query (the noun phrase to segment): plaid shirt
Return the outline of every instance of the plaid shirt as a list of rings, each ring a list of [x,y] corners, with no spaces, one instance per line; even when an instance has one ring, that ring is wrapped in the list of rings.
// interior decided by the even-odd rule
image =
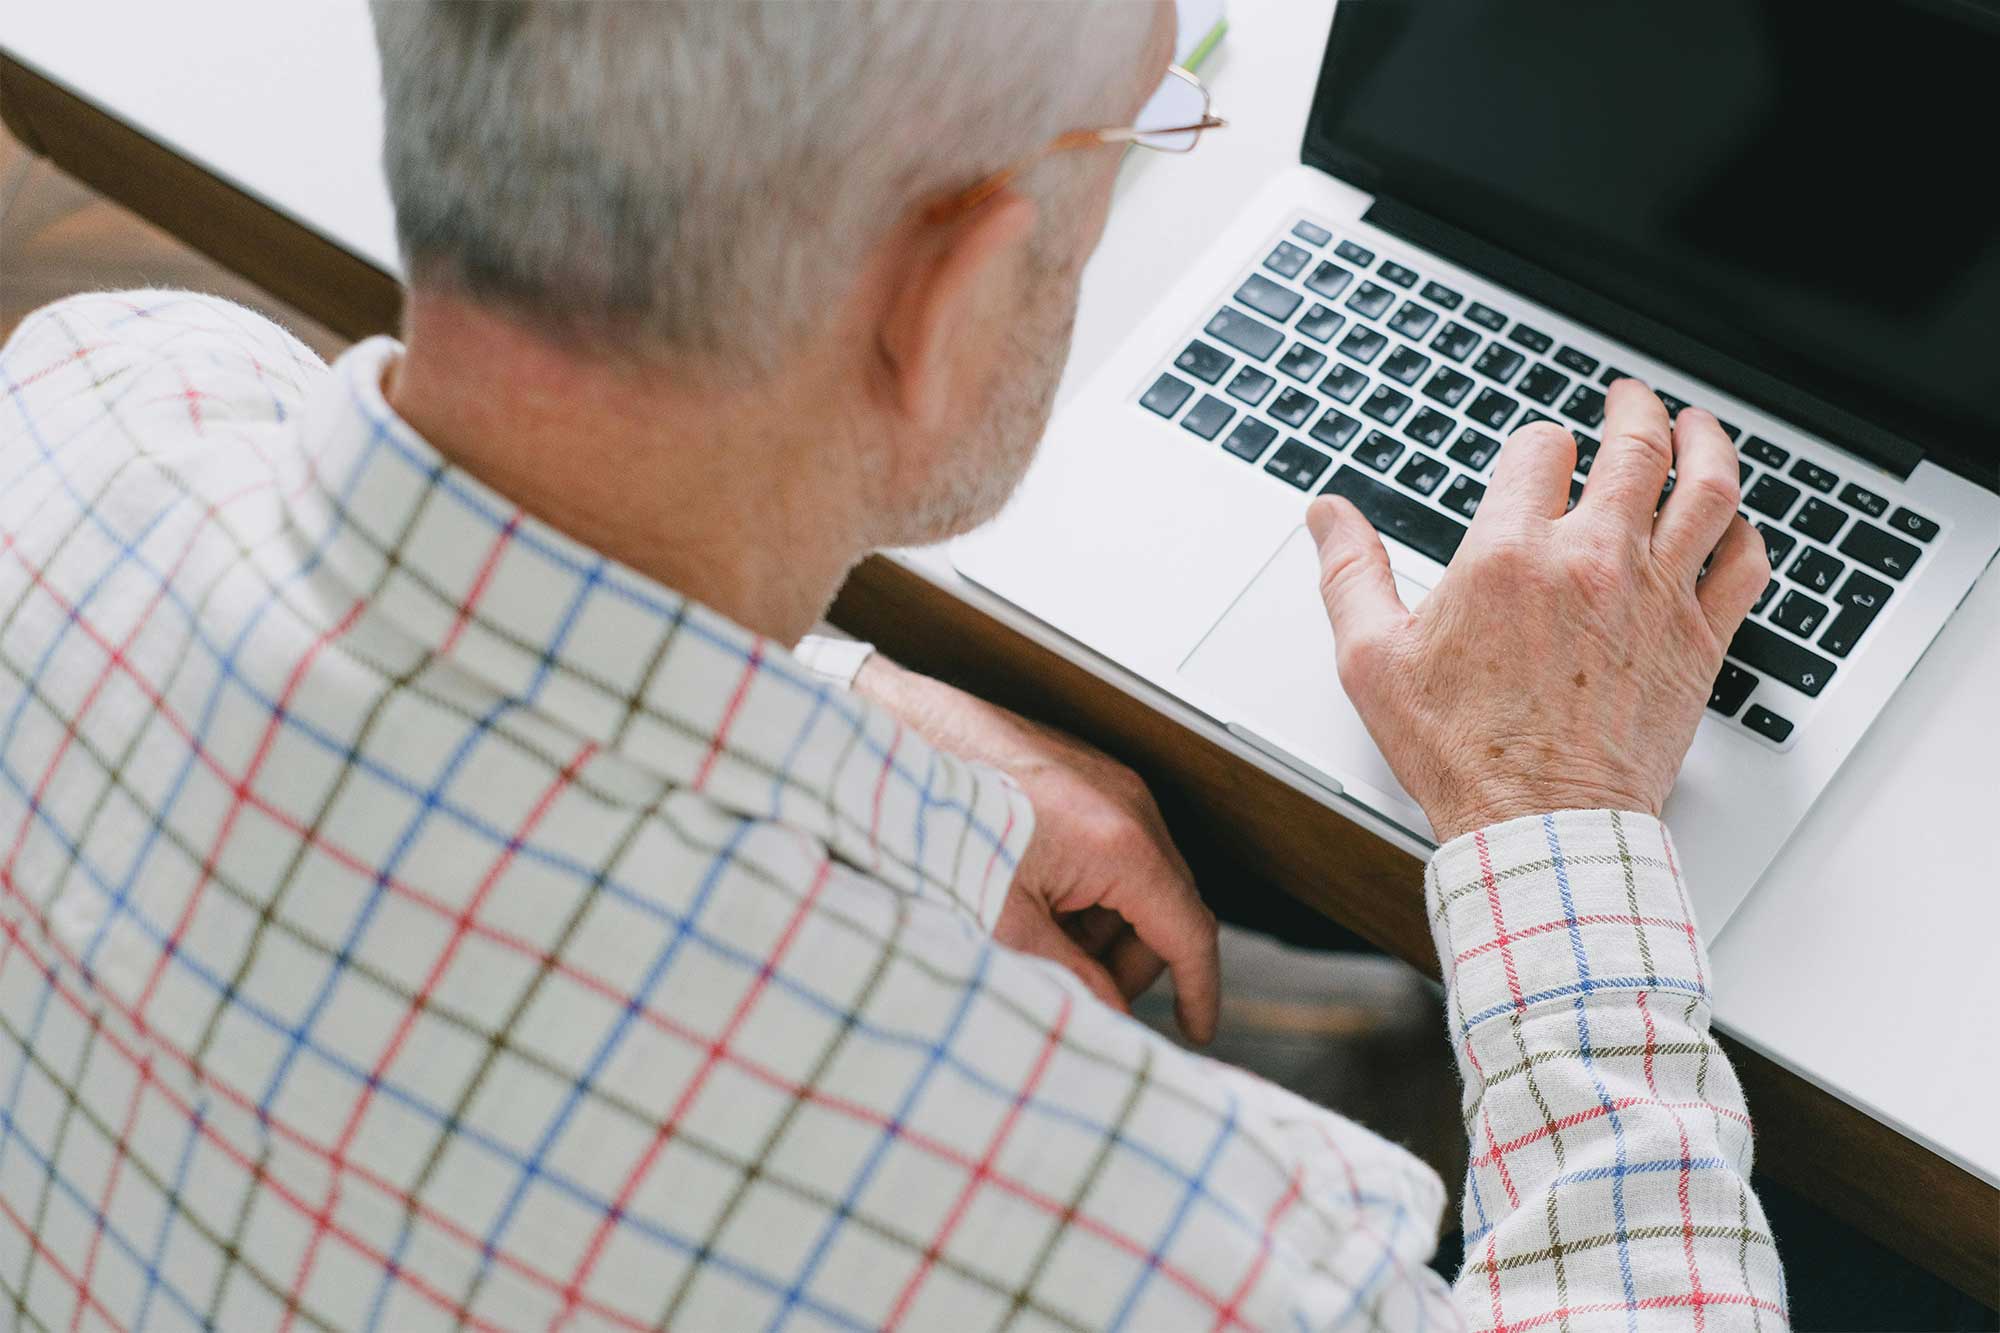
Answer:
[[[1736,1080],[1708,1034],[1707,969],[1663,829],[1641,817],[1576,811],[1489,828],[1440,851],[1428,880],[1473,1143],[1465,1271],[1455,1292],[1429,1270],[1444,1190],[1406,1151],[1282,1090],[1178,1048],[1098,1004],[1059,967],[1000,948],[989,934],[1033,821],[1017,787],[936,749],[770,643],[560,535],[443,460],[387,409],[378,384],[394,342],[361,343],[329,371],[279,329],[232,305],[181,293],[74,298],[28,318],[0,355],[0,1246],[0,1289],[17,1325],[75,1328],[1186,1329],[1342,1327],[1780,1328],[1785,1304],[1772,1242],[1747,1183],[1751,1135]]]

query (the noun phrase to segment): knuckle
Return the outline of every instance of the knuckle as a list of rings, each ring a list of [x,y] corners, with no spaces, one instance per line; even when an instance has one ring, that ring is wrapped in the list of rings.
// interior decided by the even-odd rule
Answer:
[[[1740,501],[1740,485],[1734,472],[1726,473],[1706,473],[1686,480],[1685,485],[1690,495],[1704,510],[1733,511]]]
[[[1367,557],[1365,550],[1349,548],[1339,552],[1323,563],[1319,583],[1322,599],[1330,605],[1338,599],[1349,581],[1360,575],[1364,568]]]
[[[1666,428],[1650,424],[1642,424],[1636,427],[1624,428],[1610,436],[1606,442],[1606,447],[1639,452],[1647,459],[1662,466],[1670,465],[1673,455],[1671,439]]]
[[[1383,646],[1375,636],[1369,634],[1351,633],[1338,639],[1336,646],[1336,667],[1341,680],[1350,692],[1359,692],[1365,689],[1381,669]]]
[[[1605,537],[1594,536],[1578,542],[1563,553],[1561,565],[1565,580],[1589,605],[1600,606],[1613,603],[1625,595],[1629,584],[1628,563],[1615,548],[1615,544]]]

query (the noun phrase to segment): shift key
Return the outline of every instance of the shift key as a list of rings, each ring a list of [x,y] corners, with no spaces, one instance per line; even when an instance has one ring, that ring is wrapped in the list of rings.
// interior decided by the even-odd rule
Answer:
[[[1809,696],[1818,696],[1836,670],[1835,663],[1754,621],[1745,621],[1738,630],[1728,650],[1729,656],[1766,675],[1774,678]]]

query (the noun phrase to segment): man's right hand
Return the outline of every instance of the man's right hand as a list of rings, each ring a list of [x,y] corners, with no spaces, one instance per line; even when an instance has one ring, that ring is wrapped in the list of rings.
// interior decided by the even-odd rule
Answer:
[[[1322,497],[1307,512],[1320,551],[1322,592],[1335,636],[1341,682],[1400,782],[1425,810],[1439,842],[1517,816],[1571,808],[1613,808],[1659,815],[1696,729],[1728,643],[1771,575],[1763,541],[1738,513],[1739,479],[1735,448],[1710,413],[1687,408],[1671,423],[1659,399],[1640,382],[1626,378],[1609,389],[1603,442],[1579,504],[1564,513],[1577,452],[1573,436],[1551,422],[1523,427],[1508,440],[1476,518],[1444,578],[1413,613],[1399,599],[1385,549],[1370,523],[1345,499]],[[1675,489],[1654,515],[1670,465],[1678,468]]]

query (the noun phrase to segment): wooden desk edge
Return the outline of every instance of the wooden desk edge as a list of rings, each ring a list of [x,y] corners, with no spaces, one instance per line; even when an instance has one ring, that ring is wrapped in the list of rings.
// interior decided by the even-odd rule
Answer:
[[[0,118],[24,145],[110,198],[346,337],[356,339],[397,328],[402,291],[397,280],[254,196],[242,192],[0,50]]]
[[[1251,877],[1280,887],[1435,977],[1437,968],[1421,909],[1421,864],[1405,853],[984,614],[887,557],[860,566],[831,613],[836,623],[915,667],[1081,735],[1127,761],[1151,783],[1199,878],[1211,885]],[[0,118],[28,148],[344,336],[360,338],[397,329],[401,292],[393,278],[0,52]],[[1724,1037],[1758,1124],[1758,1163],[1775,1178],[1980,1300],[1991,1302],[2000,1285],[2000,1191],[1762,1056]]]

